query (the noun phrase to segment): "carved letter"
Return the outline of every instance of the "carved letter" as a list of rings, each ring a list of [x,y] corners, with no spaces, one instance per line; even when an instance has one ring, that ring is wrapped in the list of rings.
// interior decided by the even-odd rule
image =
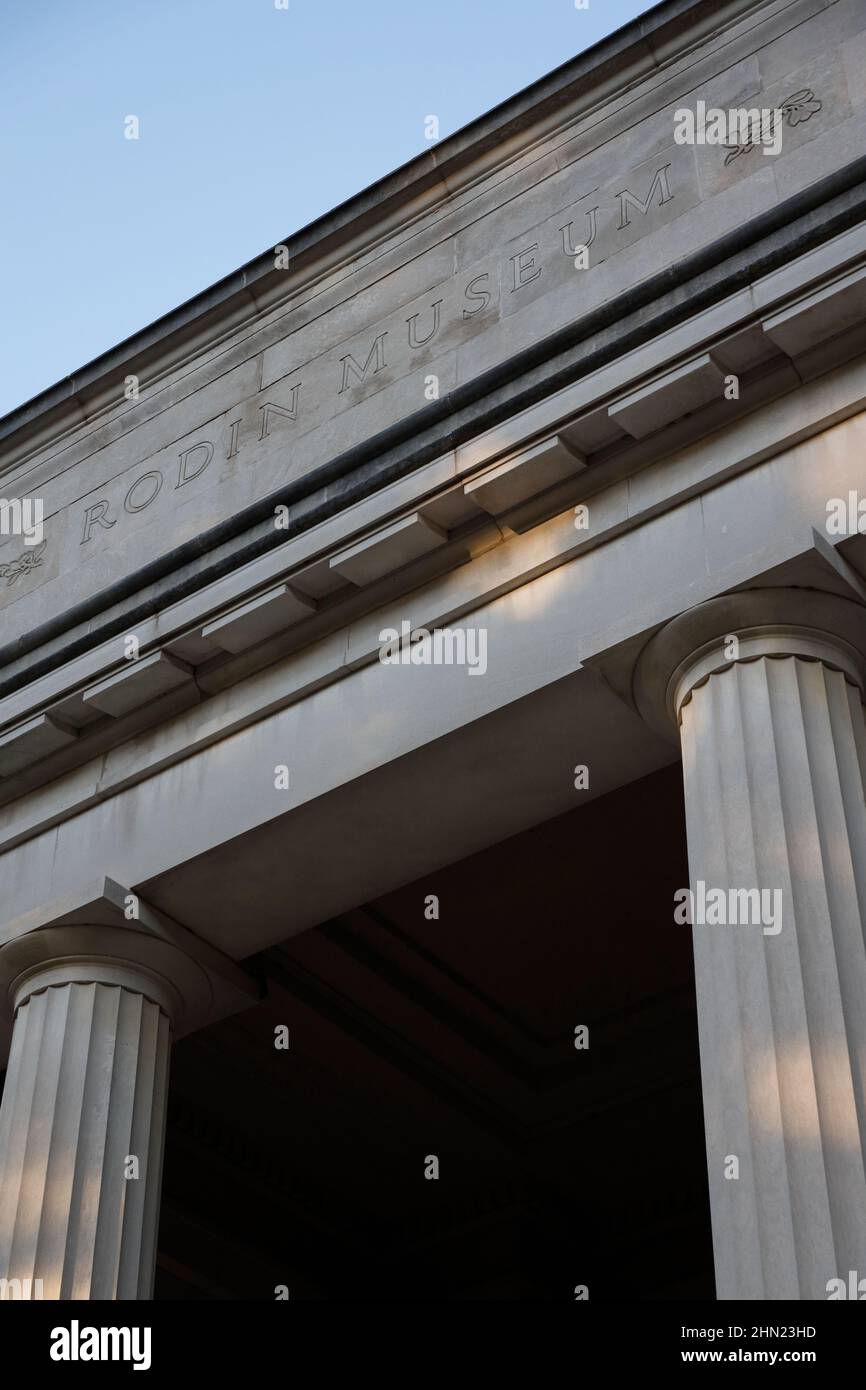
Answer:
[[[124,509],[130,513],[136,513],[142,511],[153,502],[160,491],[163,484],[163,474],[157,470],[146,472],[134,481],[128,491],[124,500]],[[136,502],[133,495],[142,483],[148,483],[148,479],[155,483],[149,494],[143,501]]]
[[[409,345],[411,349],[419,348],[432,340],[438,331],[440,324],[440,307],[443,301],[441,299],[434,302],[432,306],[433,312],[433,325],[431,330],[424,338],[418,339],[415,328],[419,315],[414,313],[407,321]]]
[[[538,249],[538,243],[534,243],[511,258],[513,272],[513,286],[512,293],[540,276],[542,272],[542,267],[536,265],[532,252]]]
[[[178,481],[175,486],[175,490],[200,475],[211,462],[214,452],[214,446],[208,441],[202,441],[179,453]],[[188,467],[188,460],[199,451],[203,451],[204,456],[199,466],[195,467],[190,471]]]
[[[488,289],[477,290],[473,287],[489,279],[489,273],[485,272],[472,280],[468,285],[464,293],[466,298],[473,300],[482,300],[477,308],[463,310],[463,317],[468,318],[476,315],[483,311],[491,302],[492,296]]]
[[[572,245],[571,230],[574,222],[569,222],[561,228],[563,252],[570,257],[574,257],[580,248],[590,248],[597,236],[597,214],[599,210],[597,206],[587,211],[586,215],[589,220],[590,236],[578,245]]]
[[[620,216],[619,231],[630,225],[628,213],[629,205],[640,210],[645,216],[648,212],[657,187],[660,192],[659,207],[674,198],[670,188],[668,174],[670,163],[657,170],[646,200],[642,201],[628,190],[623,190],[618,196],[620,200]]]
[[[386,366],[384,352],[384,339],[387,334],[387,330],[376,337],[365,362],[361,368],[350,353],[341,359],[342,369],[342,383],[338,394],[342,394],[349,386],[348,375],[350,370],[357,376],[359,381],[363,382],[371,363],[375,361],[373,369],[373,375]]]
[[[297,407],[298,394],[302,383],[297,383],[292,389],[290,406],[286,407],[271,403],[266,403],[260,407],[262,414],[261,431],[259,437],[260,441],[268,437],[270,430],[270,424],[272,416],[296,420],[298,412]]]
[[[242,421],[238,419],[230,423],[230,438],[228,451],[225,459],[229,460],[237,455],[238,451],[238,435],[240,426]]]
[[[85,515],[84,530],[81,543],[88,541],[91,537],[92,528],[96,523],[108,530],[116,524],[116,520],[105,519],[110,503],[106,498],[87,508]]]

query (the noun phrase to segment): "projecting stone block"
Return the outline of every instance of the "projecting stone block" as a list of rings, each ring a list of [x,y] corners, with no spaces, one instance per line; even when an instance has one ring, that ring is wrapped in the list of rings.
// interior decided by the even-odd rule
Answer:
[[[83,702],[113,717],[120,717],[193,680],[191,669],[186,663],[165,653],[157,652],[145,657],[128,663],[126,669],[115,673],[86,689],[82,696]]]
[[[635,439],[641,439],[670,423],[723,396],[724,374],[711,355],[707,352],[614,402],[608,409],[609,417]]]
[[[43,713],[0,734],[0,775],[9,776],[74,742],[78,733],[50,714]]]
[[[228,652],[235,653],[246,649],[316,612],[316,605],[313,600],[294,592],[288,584],[281,584],[201,628],[203,637],[211,640]]]
[[[535,445],[466,484],[464,493],[491,515],[498,516],[580,472],[587,466],[584,456],[557,435]]]
[[[370,583],[445,544],[448,538],[444,530],[416,512],[335,555],[330,562],[330,567],[345,578],[359,586]]]
[[[791,357],[797,357],[821,343],[866,320],[866,270],[858,268],[783,310],[767,317],[763,322],[764,333],[774,344]]]

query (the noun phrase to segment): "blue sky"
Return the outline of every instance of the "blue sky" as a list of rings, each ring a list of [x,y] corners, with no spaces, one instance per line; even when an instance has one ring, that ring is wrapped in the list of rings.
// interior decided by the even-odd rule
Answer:
[[[441,139],[650,7],[641,0],[591,0],[583,11],[570,0],[294,0],[283,10],[270,0],[2,0],[0,8],[0,167],[3,194],[0,239],[3,314],[0,341],[0,415],[7,412],[425,149],[424,118],[437,115]],[[124,139],[124,120],[138,116],[139,140]]]

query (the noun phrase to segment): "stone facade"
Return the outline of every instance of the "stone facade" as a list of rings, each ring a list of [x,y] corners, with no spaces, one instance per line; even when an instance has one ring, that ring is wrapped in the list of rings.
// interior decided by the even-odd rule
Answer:
[[[169,1030],[179,1037],[255,1004],[260,991],[238,962],[419,876],[682,759],[692,883],[783,894],[779,933],[709,921],[692,927],[718,1298],[825,1298],[828,1281],[866,1267],[863,1034],[866,1027],[866,729],[863,712],[866,497],[866,3],[862,0],[670,0],[1,422],[4,495],[44,499],[44,539],[0,543],[0,966],[12,1049],[0,1122],[0,1277],[38,1279],[65,1297],[148,1297],[154,1256]],[[696,104],[780,112],[781,147],[679,143],[675,113]],[[103,1096],[89,1081],[125,1035],[125,1072]],[[128,1204],[116,1162],[142,1150],[149,1176]],[[383,642],[407,629],[431,634],[401,661],[382,660]],[[101,1203],[75,1202],[81,1183],[103,1179]],[[500,757],[502,746],[533,749],[526,765]],[[572,764],[589,769],[578,792]]]

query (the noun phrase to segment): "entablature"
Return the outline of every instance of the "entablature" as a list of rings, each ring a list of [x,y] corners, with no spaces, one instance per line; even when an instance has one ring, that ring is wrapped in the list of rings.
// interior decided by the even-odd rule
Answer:
[[[495,582],[510,588],[644,523],[651,517],[863,409],[866,381],[861,355],[866,347],[866,226],[858,223],[531,406],[360,500],[142,618],[114,618],[112,635],[8,688],[16,663],[7,664],[0,713],[0,800],[11,799],[297,651],[329,652],[310,681],[299,681],[295,699],[378,655],[372,636],[355,648],[351,634],[370,627],[364,620],[404,594],[419,590],[560,515],[570,520],[552,549],[540,554],[532,545]],[[475,587],[469,580],[452,610],[437,609],[437,621],[452,619],[491,597],[488,580]],[[585,505],[587,525],[571,526],[570,513]],[[22,676],[33,659],[20,658]]]

